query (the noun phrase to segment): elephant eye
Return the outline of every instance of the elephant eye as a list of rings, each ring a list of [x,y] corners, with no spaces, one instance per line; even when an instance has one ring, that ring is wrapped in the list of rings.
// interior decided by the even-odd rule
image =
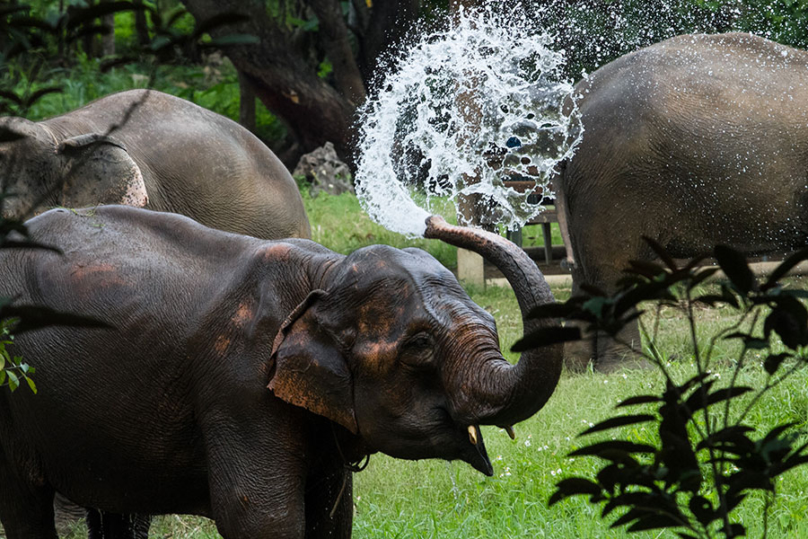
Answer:
[[[427,333],[421,332],[411,337],[404,343],[401,355],[401,361],[406,364],[413,366],[427,366],[431,364],[434,354],[435,343],[433,337]]]

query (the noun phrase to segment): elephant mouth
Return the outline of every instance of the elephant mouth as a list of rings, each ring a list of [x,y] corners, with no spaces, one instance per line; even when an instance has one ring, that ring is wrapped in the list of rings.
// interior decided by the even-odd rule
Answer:
[[[478,426],[474,425],[470,425],[467,429],[468,437],[468,442],[464,443],[462,459],[478,471],[489,477],[493,475],[493,467],[486,450],[481,432]]]

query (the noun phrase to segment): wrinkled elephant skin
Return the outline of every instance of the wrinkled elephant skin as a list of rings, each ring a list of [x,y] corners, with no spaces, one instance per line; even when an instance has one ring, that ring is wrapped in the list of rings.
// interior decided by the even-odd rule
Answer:
[[[85,506],[120,514],[187,513],[210,516],[225,539],[349,537],[352,517],[351,474],[347,466],[378,450],[405,459],[437,458],[462,460],[489,476],[493,471],[477,426],[487,423],[506,427],[532,416],[550,397],[561,373],[561,348],[556,346],[525,352],[515,366],[501,356],[494,319],[470,299],[450,272],[422,250],[371,246],[343,256],[302,238],[270,241],[210,229],[182,216],[122,206],[104,206],[86,210],[53,209],[27,222],[32,239],[62,250],[8,250],[0,252],[0,296],[18,296],[18,302],[77,312],[107,322],[109,329],[52,327],[18,335],[12,350],[35,366],[39,392],[0,392],[0,519],[9,539],[54,539],[52,500],[56,491]],[[474,249],[493,260],[513,283],[523,313],[553,300],[543,276],[522,251],[494,234],[453,227],[433,217],[428,224],[428,236]],[[536,329],[538,321],[526,320],[527,328]]]
[[[25,218],[55,206],[84,207],[105,204],[124,204],[186,215],[210,227],[267,239],[291,237],[310,238],[310,227],[297,186],[288,171],[268,147],[239,124],[185,100],[153,90],[133,90],[106,96],[74,111],[36,123],[20,118],[0,118],[0,128],[22,135],[21,139],[0,143],[0,179],[15,196],[6,200],[3,210],[4,217]]]
[[[676,257],[686,258],[710,251],[715,244],[726,244],[751,254],[805,246],[808,230],[808,54],[749,34],[685,35],[633,52],[601,68],[576,86],[584,131],[582,143],[557,180],[566,206],[570,238],[576,267],[573,273],[576,288],[583,281],[611,291],[630,259],[651,259],[653,254],[640,236],[653,238]],[[596,350],[568,347],[565,362],[574,368],[583,368],[592,356],[596,358],[595,367],[605,371],[622,365],[620,357],[627,349],[616,347],[614,341],[598,338]],[[624,340],[640,344],[636,325],[624,333]]]

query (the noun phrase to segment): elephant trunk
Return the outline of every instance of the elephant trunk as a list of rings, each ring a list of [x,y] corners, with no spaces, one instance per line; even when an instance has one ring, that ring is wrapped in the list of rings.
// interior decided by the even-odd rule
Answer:
[[[508,427],[530,417],[542,408],[553,392],[559,380],[562,367],[562,345],[552,345],[524,352],[515,366],[511,364],[498,352],[492,356],[474,358],[482,364],[459,370],[466,379],[457,381],[452,387],[461,387],[464,394],[458,397],[464,420],[471,424],[490,424]],[[439,239],[447,243],[476,252],[497,266],[511,284],[520,306],[525,334],[551,322],[525,318],[534,307],[555,301],[548,284],[535,264],[522,249],[498,235],[481,230],[449,225],[439,216],[428,217],[425,237]]]

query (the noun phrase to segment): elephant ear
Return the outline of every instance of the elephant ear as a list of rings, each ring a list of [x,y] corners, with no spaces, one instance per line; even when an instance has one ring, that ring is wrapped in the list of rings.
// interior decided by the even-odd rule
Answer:
[[[353,404],[353,379],[338,341],[322,322],[322,308],[327,295],[323,290],[315,290],[292,312],[282,325],[274,341],[272,355],[273,371],[268,388],[279,398],[336,422],[354,433],[358,433]]]
[[[77,207],[101,204],[121,204],[138,207],[145,207],[148,203],[148,195],[141,171],[122,144],[113,138],[95,134],[86,134],[64,140],[57,148],[57,152],[65,158],[67,169],[62,187],[60,203],[67,207]]]

